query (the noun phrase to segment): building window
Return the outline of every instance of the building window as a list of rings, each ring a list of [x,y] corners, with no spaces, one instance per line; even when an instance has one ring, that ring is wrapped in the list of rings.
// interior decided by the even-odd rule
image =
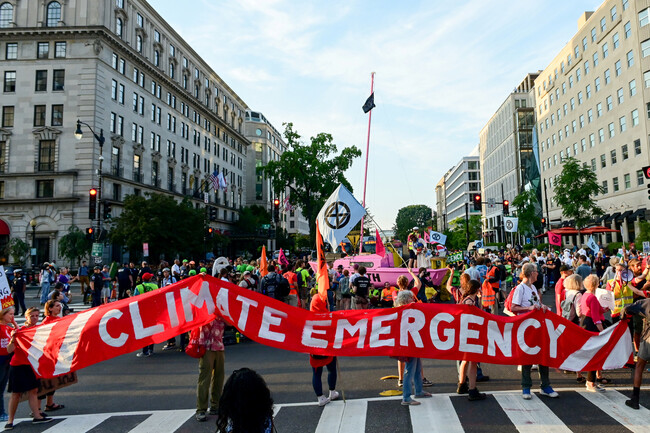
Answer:
[[[619,191],[619,182],[618,177],[614,177],[612,180],[613,187],[613,191],[615,192]]]
[[[613,6],[610,11],[611,20],[614,21],[615,21],[617,17],[617,13],[616,6]]]
[[[601,84],[600,77],[596,77],[595,82],[595,90],[596,92],[600,91],[601,87]]]
[[[614,165],[617,163],[617,159],[616,150],[612,150],[610,153],[611,160],[611,164]]]
[[[58,25],[61,20],[61,7],[60,3],[56,1],[52,1],[47,5],[47,9],[46,26],[49,27],[54,27],[58,26]]]
[[[606,20],[604,16],[600,21],[600,28],[601,32],[606,32],[607,27],[606,26]]]
[[[0,28],[6,28],[10,27],[13,21],[13,5],[5,1],[0,7]]]
[[[607,69],[604,71],[605,85],[606,85],[610,83],[611,81],[611,74],[609,69]]]
[[[47,91],[47,70],[37,70],[35,73],[35,91],[38,92],[43,92]]]
[[[54,190],[54,180],[36,180],[36,194],[37,198],[51,198],[55,195],[53,194]]]
[[[169,74],[170,78],[174,79],[175,77],[175,66],[173,62],[170,62],[169,65]]]
[[[40,59],[47,59],[49,56],[49,43],[47,42],[39,42],[37,45],[37,58]]]
[[[136,154],[134,154],[133,161],[133,180],[137,182],[141,182],[141,156]]]
[[[646,40],[641,43],[642,57],[648,57],[650,54],[650,39],[649,39],[647,40]]]
[[[143,44],[142,43],[142,37],[139,35],[137,35],[136,40],[136,50],[140,53],[142,53]]]
[[[621,66],[621,61],[619,60],[615,62],[615,75],[618,76],[621,74],[622,67]]]
[[[13,127],[14,125],[14,106],[3,106],[2,117],[2,127]]]
[[[602,49],[603,55],[603,59],[606,59],[608,56],[608,43],[604,43]]]
[[[613,122],[609,124],[608,127],[609,138],[613,138],[615,135],[615,127]]]
[[[158,67],[160,66],[160,54],[158,50],[155,50],[154,53],[154,65]]]
[[[624,101],[624,93],[622,88],[619,88],[617,91],[617,99],[619,104],[622,104]]]
[[[620,133],[621,132],[625,132],[627,128],[626,127],[626,118],[627,117],[623,116],[619,118]]]
[[[637,156],[641,154],[641,143],[639,139],[635,139],[637,140],[634,140],[634,150],[635,156]]]
[[[636,82],[637,81],[633,80],[629,82],[629,86],[630,96],[635,96],[636,94]]]
[[[624,26],[625,38],[628,39],[631,35],[631,23],[628,21]]]
[[[602,190],[603,194],[607,194],[608,192],[608,185],[607,181],[602,181]]]
[[[636,109],[631,112],[632,121],[632,125],[633,127],[638,125],[639,123],[639,118],[638,109]]]
[[[34,108],[34,121],[33,123],[34,127],[41,127],[45,126],[46,110],[46,106],[44,105],[35,105]]]
[[[601,162],[601,168],[605,168],[606,166],[606,156],[605,154],[601,154],[600,158]]]
[[[591,170],[594,172],[596,172],[596,160],[597,159],[593,158],[591,160]]]
[[[52,107],[51,122],[51,126],[63,126],[63,112],[64,106],[62,105],[53,105]]]
[[[136,20],[137,24],[139,27],[143,27],[143,17],[138,12],[136,15]]]
[[[607,108],[608,111],[611,111],[613,107],[613,100],[611,95],[606,98]]]
[[[627,145],[623,145],[622,148],[622,158],[623,160],[627,160],[629,157],[628,151],[628,147]]]
[[[630,50],[627,54],[627,63],[628,67],[630,67],[634,65],[634,54],[632,50]]]
[[[638,13],[640,27],[643,27],[649,24],[649,9],[645,9]]]
[[[590,108],[587,112],[588,123],[591,123],[593,119],[593,110],[591,109]]]
[[[599,138],[599,143],[603,143],[605,138],[604,134],[604,130],[602,128],[598,130]]]
[[[65,58],[66,56],[66,52],[67,46],[66,42],[55,42],[55,50],[54,57],[57,58]]]
[[[643,170],[638,170],[636,173],[637,182],[637,186],[642,186],[644,183],[644,175]]]
[[[121,18],[117,18],[116,20],[115,31],[116,35],[121,38],[123,37],[123,22]]]
[[[5,56],[6,60],[18,59],[17,58],[17,48],[18,44],[16,43],[7,43],[5,47]]]
[[[591,41],[594,42],[596,41],[596,28],[592,28],[591,31]]]
[[[53,85],[52,90],[55,91],[62,91],[64,90],[65,78],[65,70],[53,70]]]
[[[616,50],[618,47],[620,43],[619,40],[619,36],[618,32],[613,35],[613,50]]]
[[[629,4],[628,0],[623,0],[622,4],[623,8],[624,11],[628,9],[629,5]]]
[[[39,143],[39,152],[38,167],[38,171],[54,171],[55,167],[55,144],[54,140],[41,140]]]

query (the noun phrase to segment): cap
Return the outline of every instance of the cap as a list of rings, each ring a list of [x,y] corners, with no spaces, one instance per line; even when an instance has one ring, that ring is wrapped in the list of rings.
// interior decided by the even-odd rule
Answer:
[[[618,259],[617,257],[611,257],[609,261],[610,266],[612,266],[613,267],[617,265],[619,260]]]
[[[149,273],[144,273],[142,277],[143,281],[147,281],[151,280],[151,279],[153,276],[153,274]]]
[[[98,266],[94,266],[94,268],[92,269],[96,270],[100,270],[102,269]]]
[[[201,267],[203,268],[200,268],[200,272],[203,273],[207,273],[207,269],[205,267]]]
[[[16,269],[13,271],[15,275],[17,273],[22,273],[22,269]]]
[[[196,274],[196,270],[190,270],[188,274],[190,276],[195,276]]]
[[[170,269],[166,267],[166,268],[163,269],[163,272],[170,272]]]
[[[243,274],[244,276],[249,275],[251,275],[251,272],[247,270],[243,272]]]
[[[415,227],[414,225],[413,230],[418,230],[419,229],[416,225]]]
[[[195,260],[194,262],[193,260],[188,263],[191,265],[195,265]]]

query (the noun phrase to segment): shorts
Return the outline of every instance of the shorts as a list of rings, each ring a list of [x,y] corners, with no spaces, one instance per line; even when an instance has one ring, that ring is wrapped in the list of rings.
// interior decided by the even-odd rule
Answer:
[[[102,287],[101,292],[101,296],[102,298],[106,298],[110,297],[110,295],[111,289],[108,287]]]
[[[32,368],[30,365],[18,365],[16,366],[10,366],[8,385],[7,391],[11,393],[24,393],[39,387],[40,383],[36,377]]]
[[[409,250],[409,259],[411,259],[415,260],[417,258],[416,256],[416,252],[413,250]]]
[[[638,353],[638,357],[646,361],[650,361],[650,343],[644,340],[642,340],[640,344]]]

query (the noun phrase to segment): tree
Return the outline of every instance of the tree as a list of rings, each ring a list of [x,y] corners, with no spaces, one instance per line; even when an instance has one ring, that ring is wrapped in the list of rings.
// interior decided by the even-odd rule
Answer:
[[[238,221],[235,224],[235,230],[240,233],[256,233],[260,226],[266,224],[270,224],[271,220],[271,215],[264,207],[257,205],[252,205],[240,209]]]
[[[92,246],[92,242],[86,238],[86,236],[76,225],[72,225],[68,230],[67,234],[61,237],[58,244],[60,255],[69,260],[71,263],[76,262],[78,265],[82,258],[87,256],[90,252]]]
[[[554,189],[555,195],[554,200],[556,204],[562,208],[562,213],[565,218],[574,220],[576,228],[581,228],[587,225],[594,216],[602,215],[604,212],[601,208],[597,206],[593,197],[598,193],[603,192],[601,187],[598,185],[596,173],[587,166],[574,157],[564,158],[562,170],[554,185]]]
[[[406,241],[409,232],[416,226],[422,229],[432,225],[432,212],[431,208],[425,205],[410,205],[399,209],[393,228],[398,240]]]
[[[541,220],[541,207],[537,198],[537,193],[532,189],[520,191],[511,204],[516,210],[516,216],[518,219],[518,229],[517,231],[525,235],[531,235],[539,232],[544,229]]]
[[[337,147],[333,142],[332,134],[320,133],[310,139],[310,144],[301,143],[299,134],[293,128],[293,123],[286,123],[284,135],[286,139],[288,150],[282,153],[278,161],[271,161],[259,169],[262,174],[271,180],[274,191],[279,192],[289,189],[291,203],[299,207],[309,224],[311,245],[315,245],[315,221],[318,212],[332,193],[341,183],[352,192],[352,188],[344,173],[351,165],[354,158],[361,156],[361,151],[354,146],[344,148],[338,155]]]
[[[456,218],[450,222],[450,230],[445,231],[444,233],[447,237],[446,247],[451,250],[458,249],[464,250],[468,247],[467,236],[467,221],[463,218]],[[477,215],[471,215],[469,219],[469,241],[471,242],[478,239],[481,239],[482,230],[481,217]]]
[[[133,256],[138,256],[142,250],[142,243],[149,243],[150,257],[157,259],[163,255],[170,258],[179,254],[197,257],[202,255],[204,247],[205,210],[201,208],[196,209],[188,199],[184,199],[179,203],[169,196],[160,194],[152,194],[147,198],[140,196],[130,195],[125,199],[123,212],[117,217],[112,218],[112,226],[109,236],[110,240],[127,248]]]
[[[7,246],[7,253],[12,256],[17,263],[23,268],[30,251],[30,247],[28,243],[19,238],[12,238]]]

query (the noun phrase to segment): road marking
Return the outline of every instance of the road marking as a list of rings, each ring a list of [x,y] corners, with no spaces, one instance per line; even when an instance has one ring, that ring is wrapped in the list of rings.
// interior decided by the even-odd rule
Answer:
[[[530,433],[542,430],[546,432],[559,433],[571,433],[571,430],[554,414],[550,408],[543,403],[537,395],[532,394],[532,400],[524,400],[521,393],[511,393],[509,394],[495,394],[494,397],[519,432],[524,433]]]
[[[144,421],[128,432],[130,433],[157,433],[163,431],[173,432],[179,428],[197,411],[189,409],[187,410],[179,410],[164,412],[159,412],[150,416]]]
[[[446,396],[435,395],[431,398],[426,398],[418,399],[422,404],[419,406],[409,406],[412,427],[414,433],[424,432],[457,433],[463,433],[464,431],[458,416],[450,398]]]
[[[363,400],[349,400],[345,402],[341,401],[335,401],[330,403],[325,406],[316,429],[316,433],[353,433],[365,431],[365,427],[367,410],[367,402]]]
[[[626,406],[625,401],[629,398],[624,395],[608,388],[606,392],[588,392],[583,389],[577,392],[584,398],[589,401],[627,428],[635,433],[650,432],[650,427],[647,422],[650,420],[650,410],[642,406],[639,410],[635,410]]]
[[[101,415],[85,415],[69,417],[58,423],[45,431],[44,433],[84,433],[92,429],[110,417],[110,415],[105,414]]]

